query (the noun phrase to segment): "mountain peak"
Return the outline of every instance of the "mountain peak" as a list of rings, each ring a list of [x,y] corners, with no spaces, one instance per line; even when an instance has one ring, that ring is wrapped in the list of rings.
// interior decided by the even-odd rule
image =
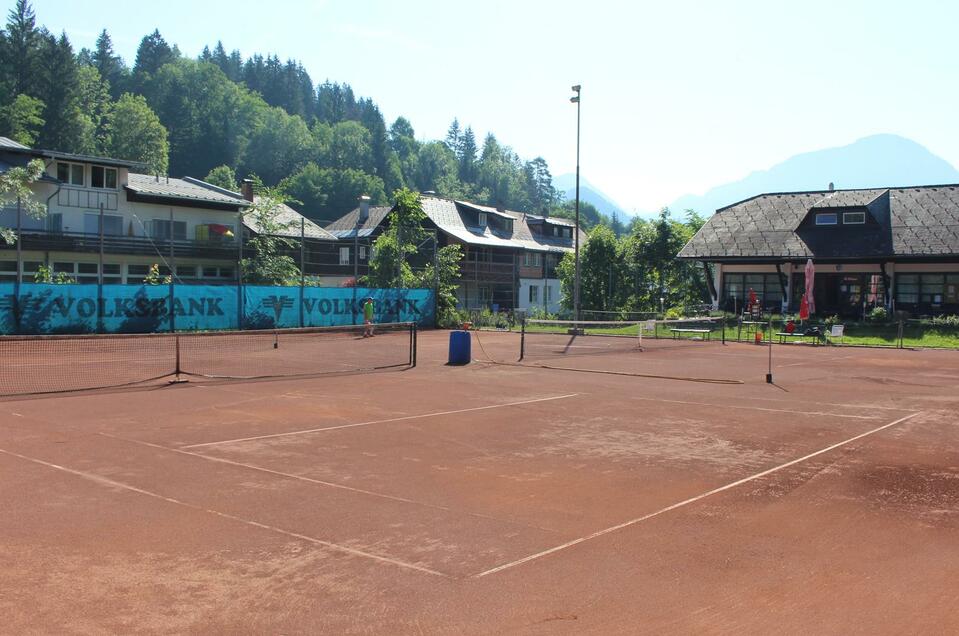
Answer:
[[[864,137],[848,145],[798,154],[768,169],[754,172],[738,181],[713,188],[703,195],[685,195],[669,206],[674,211],[692,209],[704,215],[711,214],[717,209],[762,193],[817,190],[825,190],[831,182],[839,189],[871,188],[897,186],[932,185],[959,182],[959,172],[950,164],[913,140],[894,134],[884,133]]]
[[[580,200],[585,201],[595,206],[600,213],[611,218],[614,213],[621,219],[628,216],[621,206],[614,202],[611,198],[581,176],[580,181]],[[567,200],[573,200],[575,196],[575,174],[569,173],[554,177],[553,181],[554,187],[564,194]]]

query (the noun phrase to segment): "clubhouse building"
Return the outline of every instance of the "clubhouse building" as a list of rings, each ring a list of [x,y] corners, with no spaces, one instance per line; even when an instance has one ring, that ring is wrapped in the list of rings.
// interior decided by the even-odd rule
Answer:
[[[680,252],[677,258],[702,262],[715,307],[739,312],[752,289],[767,312],[797,312],[805,286],[804,266],[809,258],[815,263],[814,293],[817,314],[857,317],[877,306],[918,316],[959,313],[959,185],[942,185],[761,194],[718,210]]]

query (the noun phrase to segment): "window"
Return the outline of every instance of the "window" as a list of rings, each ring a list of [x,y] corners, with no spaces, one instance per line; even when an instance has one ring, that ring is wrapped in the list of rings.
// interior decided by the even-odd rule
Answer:
[[[815,218],[815,223],[817,226],[832,225],[836,225],[838,222],[838,217],[837,213],[818,213]]]
[[[538,299],[539,287],[536,285],[531,285],[529,288],[529,303],[532,304],[538,303]]]
[[[175,269],[176,269],[177,275],[180,279],[196,279],[198,269],[196,265],[177,265]]]
[[[367,250],[366,246],[359,246],[359,256],[360,260],[366,260],[367,256]]]
[[[944,275],[940,274],[924,274],[920,276],[920,302],[924,304],[941,305],[944,293]]]
[[[95,188],[110,189],[116,189],[117,185],[117,170],[114,168],[110,168],[99,166],[93,166],[91,170],[91,187]]]
[[[491,296],[491,291],[489,287],[485,286],[481,286],[478,288],[479,296],[479,300],[481,304],[486,304],[490,302]]]
[[[513,232],[513,221],[511,220],[504,220],[503,225],[504,231],[507,233],[512,234]]]
[[[897,303],[902,303],[913,304],[918,302],[919,296],[919,275],[915,274],[897,274],[895,281],[895,295]]]
[[[551,288],[550,286],[547,282],[544,286],[544,301],[547,303],[551,302]]]
[[[153,238],[167,240],[171,238],[176,240],[186,240],[186,221],[173,221],[173,233],[171,237],[170,228],[170,221],[163,219],[153,219],[151,225],[151,234]]]
[[[351,262],[350,255],[350,251],[351,251],[349,247],[339,247],[339,265],[349,265]]]
[[[0,261],[0,280],[10,281],[16,279],[16,267],[17,263],[14,259],[7,261]],[[37,262],[27,261],[22,263],[23,280],[27,282],[32,282],[34,274],[37,272],[42,262]]]
[[[722,297],[727,310],[741,312],[749,297],[749,289],[753,290],[764,309],[777,310],[781,308],[782,298],[782,286],[777,273],[753,274],[723,273],[723,290]]]
[[[81,164],[76,164],[61,162],[57,162],[57,177],[59,181],[69,185],[84,186],[84,166]]]
[[[103,220],[104,226],[103,231],[104,235],[111,236],[117,236],[122,235],[123,220],[121,216],[115,215],[103,215]],[[84,213],[84,234],[90,234],[99,235],[99,219],[100,215],[97,213]]]
[[[864,224],[865,222],[865,212],[843,212],[843,225]]]
[[[478,213],[478,226],[481,227],[486,227],[487,223],[487,214],[483,212],[479,212],[481,213]]]
[[[524,266],[529,267],[539,267],[541,264],[541,254],[534,252],[524,252]]]

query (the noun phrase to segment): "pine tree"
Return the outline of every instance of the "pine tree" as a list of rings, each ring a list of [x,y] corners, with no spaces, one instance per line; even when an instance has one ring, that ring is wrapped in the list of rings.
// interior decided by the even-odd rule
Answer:
[[[475,181],[476,177],[476,163],[478,150],[474,133],[469,125],[460,137],[457,153],[459,161],[459,179],[465,183],[471,183]]]
[[[100,76],[108,85],[111,97],[115,100],[123,93],[127,72],[122,60],[113,50],[112,41],[107,31],[104,29],[97,38],[96,47],[92,55],[93,64]]]
[[[458,155],[458,149],[459,151],[461,133],[458,118],[455,117],[448,130],[445,142],[449,149]]]
[[[38,142],[41,147],[69,152],[77,152],[83,150],[85,133],[89,135],[90,131],[84,128],[90,126],[80,109],[79,92],[78,67],[70,44],[65,33],[58,39],[50,35],[45,36],[44,71],[41,76],[41,86],[38,96],[44,103],[45,107],[43,115],[45,122],[39,136]]]
[[[3,66],[10,66],[3,71],[10,74],[11,96],[26,94],[37,97],[38,79],[41,68],[41,56],[42,38],[46,31],[36,28],[35,14],[28,0],[17,0],[15,6],[9,13],[6,28],[3,56],[5,61]]]
[[[163,66],[174,61],[177,57],[175,52],[164,39],[156,28],[153,33],[143,38],[138,48],[133,70],[133,81],[137,90],[141,91],[147,80],[154,75]]]

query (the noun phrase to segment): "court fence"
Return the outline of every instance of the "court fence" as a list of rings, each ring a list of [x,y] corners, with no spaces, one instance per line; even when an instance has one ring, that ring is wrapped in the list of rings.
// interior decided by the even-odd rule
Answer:
[[[357,287],[334,288],[302,286],[210,285],[167,284],[157,285],[133,284],[68,284],[22,283],[2,282],[0,286],[0,335],[112,334],[279,329],[354,325],[363,323],[362,302],[367,298],[374,299],[374,321],[378,323],[413,322],[422,327],[435,327],[435,292],[430,289],[380,289]]]

